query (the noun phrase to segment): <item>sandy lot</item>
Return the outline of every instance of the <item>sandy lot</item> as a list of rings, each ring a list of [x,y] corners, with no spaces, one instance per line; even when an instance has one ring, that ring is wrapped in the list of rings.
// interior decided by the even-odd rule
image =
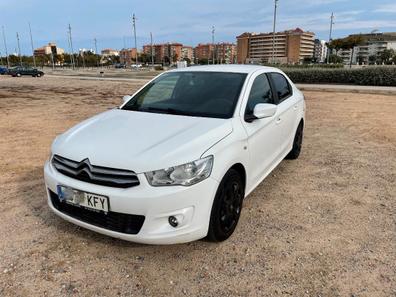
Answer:
[[[394,96],[366,95],[362,94],[306,92],[308,114],[302,155],[297,161],[284,161],[246,200],[239,225],[234,235],[225,243],[215,244],[203,241],[171,246],[146,246],[113,239],[82,229],[62,220],[50,212],[46,204],[42,169],[54,137],[81,120],[119,104],[122,96],[136,89],[141,82],[86,81],[45,77],[40,79],[0,77],[0,296],[356,296],[396,296],[396,100]]]

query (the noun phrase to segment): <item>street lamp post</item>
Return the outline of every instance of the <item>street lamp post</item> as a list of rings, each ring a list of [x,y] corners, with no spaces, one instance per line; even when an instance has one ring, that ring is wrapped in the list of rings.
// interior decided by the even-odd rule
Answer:
[[[135,51],[135,60],[136,70],[137,68],[137,58],[138,60],[137,51],[137,45],[136,28],[136,18],[134,13],[132,18],[133,22],[133,29],[134,35]]]
[[[272,49],[272,62],[274,65],[275,61],[275,38],[276,24],[277,6],[279,0],[274,0],[274,9],[273,26],[273,32]]]
[[[151,52],[151,62],[152,66],[154,66],[154,62],[153,47],[153,39],[152,32],[150,32],[150,36]]]
[[[330,22],[329,39],[329,46],[332,39],[332,31],[334,23],[334,14],[333,12],[331,13]],[[328,49],[327,60],[327,64],[329,64],[329,57],[332,51],[331,51],[329,47]]]
[[[2,32],[4,45],[6,57],[7,62],[7,66],[9,69],[10,65],[8,54],[6,39],[5,35],[4,26],[2,26]]]
[[[33,41],[31,29],[30,22],[28,23],[29,25],[30,41],[31,41],[32,54],[34,67],[36,68],[36,63],[34,51]]]
[[[18,31],[16,34],[17,42],[18,50],[18,54],[20,62],[20,66],[22,66],[22,59],[20,47],[20,43]]]
[[[215,28],[216,27],[212,26],[212,41],[213,53],[213,57],[212,57],[213,59],[212,64],[215,64]]]

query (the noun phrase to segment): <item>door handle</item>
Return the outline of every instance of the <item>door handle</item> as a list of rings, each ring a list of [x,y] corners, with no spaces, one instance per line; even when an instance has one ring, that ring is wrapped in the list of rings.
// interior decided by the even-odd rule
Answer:
[[[298,106],[297,104],[292,107],[294,108],[292,109],[297,110]]]
[[[275,123],[278,124],[281,122],[281,118],[278,118]]]

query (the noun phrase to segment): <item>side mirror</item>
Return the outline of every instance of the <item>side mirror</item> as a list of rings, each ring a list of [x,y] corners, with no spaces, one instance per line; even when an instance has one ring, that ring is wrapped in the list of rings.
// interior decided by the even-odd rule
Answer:
[[[273,104],[265,103],[259,103],[261,104],[257,104],[254,108],[253,115],[258,119],[270,117],[274,116],[277,110],[277,105]]]
[[[131,98],[132,100],[132,96],[128,95],[124,95],[126,96],[123,96],[122,101],[123,99],[123,103],[125,103],[129,101]]]
[[[273,104],[265,103],[261,103],[256,105],[255,106],[252,114],[249,114],[245,115],[245,121],[249,122],[253,122],[254,120],[271,117],[275,115],[277,108],[277,106]]]

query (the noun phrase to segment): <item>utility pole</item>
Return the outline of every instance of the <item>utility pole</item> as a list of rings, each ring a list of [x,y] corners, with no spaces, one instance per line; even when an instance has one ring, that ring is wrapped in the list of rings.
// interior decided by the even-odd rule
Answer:
[[[132,18],[133,24],[133,31],[134,35],[135,51],[135,60],[136,70],[137,68],[137,58],[138,60],[137,46],[136,29],[136,18],[134,13]]]
[[[150,36],[151,50],[151,63],[153,67],[154,65],[154,59],[153,44],[153,39],[152,32],[150,32]]]
[[[2,31],[3,39],[5,50],[6,57],[7,63],[7,67],[10,68],[10,64],[8,55],[7,46],[5,34],[4,26],[2,26]]]
[[[69,39],[70,45],[71,55],[72,67],[74,71],[75,68],[74,51],[73,49],[72,36],[71,26],[70,23],[68,27],[69,31],[68,29]]]
[[[212,26],[212,38],[213,54],[213,59],[212,64],[215,64],[215,28],[216,27]]]
[[[329,39],[329,44],[331,43],[332,39],[332,31],[334,23],[334,14],[333,12],[331,13],[330,22]],[[332,51],[331,51],[329,47],[328,49],[327,58],[327,64],[329,64],[329,57]]]
[[[277,9],[278,1],[280,0],[274,0],[274,9],[273,26],[273,32],[272,49],[272,64],[275,64],[275,39],[276,23]]]
[[[98,68],[99,66],[98,58],[99,54],[98,56],[97,44],[97,40],[95,36],[94,40],[95,50],[97,65]]]
[[[18,50],[18,54],[20,62],[20,66],[22,66],[22,59],[20,47],[20,43],[18,31],[16,34],[17,42]]]
[[[27,24],[29,24],[30,40],[31,42],[32,54],[34,67],[36,68],[36,62],[34,53],[34,49],[33,42],[32,33],[31,29],[30,22]]]

